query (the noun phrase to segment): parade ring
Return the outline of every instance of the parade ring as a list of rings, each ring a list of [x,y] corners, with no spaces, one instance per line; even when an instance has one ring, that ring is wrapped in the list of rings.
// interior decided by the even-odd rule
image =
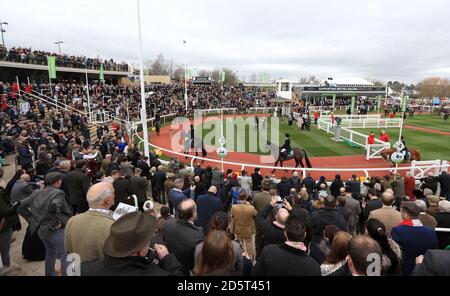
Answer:
[[[295,168],[293,160],[283,162],[286,167],[273,167],[273,164],[261,164],[260,159],[260,155],[249,153],[237,152],[229,151],[223,162],[216,153],[210,153],[204,158],[197,156],[191,151],[189,155],[183,154],[182,151],[172,151],[171,142],[172,133],[170,124],[161,128],[159,137],[155,132],[150,132],[150,147],[161,151],[164,155],[175,158],[189,166],[193,167],[197,163],[202,162],[202,166],[221,167],[223,163],[223,170],[231,169],[234,171],[246,170],[251,173],[256,168],[261,168],[261,175],[274,175],[278,178],[285,176],[290,177],[293,171],[297,171],[305,177],[307,173],[311,173],[313,177],[317,179],[322,175],[328,180],[333,180],[336,174],[340,174],[343,179],[347,179],[354,175],[359,177],[382,176],[391,173],[393,170],[392,164],[382,159],[366,160],[365,155],[342,156],[316,157],[309,157],[313,168]],[[401,164],[398,168],[398,173],[402,175],[411,170],[411,164]],[[426,170],[438,168],[440,166],[432,165],[415,168],[425,174]],[[253,114],[248,114],[244,115],[229,115],[223,117],[241,117],[256,116]],[[143,141],[141,134],[136,135],[140,146]],[[276,170],[274,174],[271,173],[274,168]]]

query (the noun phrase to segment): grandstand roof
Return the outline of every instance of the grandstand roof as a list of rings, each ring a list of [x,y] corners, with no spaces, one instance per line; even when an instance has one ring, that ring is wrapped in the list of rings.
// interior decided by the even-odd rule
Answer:
[[[335,78],[329,79],[329,78],[321,80],[321,84],[323,84],[326,82],[330,83],[328,84],[345,85],[365,85],[372,86],[375,84],[363,78],[345,78],[341,77],[343,78]]]

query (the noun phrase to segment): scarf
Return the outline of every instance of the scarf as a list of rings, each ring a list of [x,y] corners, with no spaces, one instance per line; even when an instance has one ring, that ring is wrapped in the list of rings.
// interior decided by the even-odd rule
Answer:
[[[306,252],[307,249],[304,243],[302,242],[296,242],[290,241],[286,241],[285,244],[296,249]]]
[[[418,219],[408,219],[403,221],[397,226],[401,226],[403,225],[408,226],[419,227],[423,226],[422,222]]]

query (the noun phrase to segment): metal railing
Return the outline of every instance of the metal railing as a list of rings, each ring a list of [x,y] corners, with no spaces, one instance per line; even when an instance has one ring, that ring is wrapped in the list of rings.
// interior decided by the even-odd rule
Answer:
[[[191,168],[195,160],[204,161],[202,160],[220,164],[222,163],[227,165],[238,166],[243,170],[247,167],[253,168],[257,167],[263,169],[281,170],[296,171],[302,171],[304,176],[307,172],[353,172],[351,173],[362,172],[366,177],[370,176],[369,172],[385,172],[394,170],[394,167],[380,168],[314,168],[306,168],[284,167],[277,167],[258,164],[244,163],[228,161],[224,161],[217,159],[205,158],[182,153],[182,152],[173,151],[156,145],[149,142],[149,146],[159,150],[165,152],[178,156],[186,157],[191,159]],[[447,169],[449,165],[441,165],[437,166],[427,166],[421,167],[421,169],[432,168],[443,168]],[[404,171],[411,170],[411,166],[407,166],[403,167],[398,167],[397,170]],[[136,133],[136,137],[140,140],[139,141],[138,146],[144,142],[142,138]]]

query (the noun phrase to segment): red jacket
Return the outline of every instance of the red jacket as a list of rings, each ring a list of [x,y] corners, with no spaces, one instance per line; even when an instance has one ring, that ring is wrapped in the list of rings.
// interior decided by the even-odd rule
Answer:
[[[25,88],[25,92],[29,94],[30,94],[32,89],[31,87],[32,86],[28,84]]]
[[[368,137],[367,144],[374,144],[375,142],[375,136],[373,135],[369,135]]]
[[[389,137],[387,133],[383,135],[380,135],[380,141],[387,142],[389,142]]]
[[[12,86],[12,89],[14,93],[18,93],[19,89],[18,84],[14,82]]]
[[[1,109],[2,111],[6,110],[7,106],[6,99],[3,95],[0,94],[1,102]]]
[[[416,198],[413,193],[415,188],[415,181],[414,177],[408,176],[406,176],[404,180],[405,184],[405,193],[410,199],[410,200],[414,201]]]
[[[389,115],[389,118],[393,119],[395,116],[393,112],[392,111]]]

